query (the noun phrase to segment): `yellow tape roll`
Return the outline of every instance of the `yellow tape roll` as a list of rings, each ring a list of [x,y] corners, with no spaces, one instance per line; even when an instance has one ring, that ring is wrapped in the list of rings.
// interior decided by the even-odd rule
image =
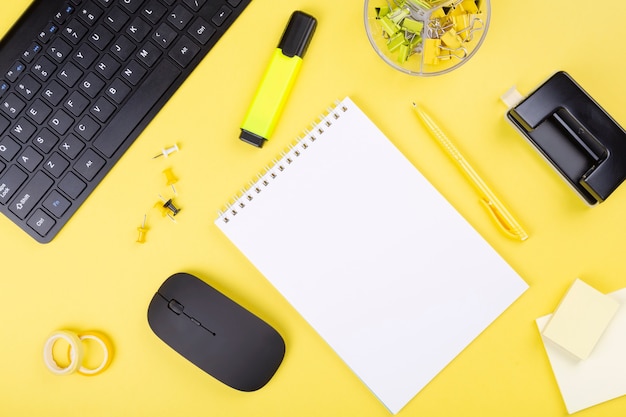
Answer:
[[[44,346],[43,354],[44,362],[49,370],[56,375],[68,375],[74,373],[82,364],[84,356],[84,351],[82,343],[78,335],[72,332],[63,330],[59,330],[52,333],[48,338]],[[65,340],[69,345],[69,350],[70,364],[66,367],[60,367],[54,358],[53,349],[55,343],[60,340]]]
[[[100,346],[103,352],[103,359],[100,365],[92,369],[81,365],[78,370],[78,373],[87,376],[94,376],[106,370],[111,363],[113,350],[111,343],[107,337],[100,333],[91,331],[93,332],[85,332],[78,335],[81,342],[84,340],[93,340]]]

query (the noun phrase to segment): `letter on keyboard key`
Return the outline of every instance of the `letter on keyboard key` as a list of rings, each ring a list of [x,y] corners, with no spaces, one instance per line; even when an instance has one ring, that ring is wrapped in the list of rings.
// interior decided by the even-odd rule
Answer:
[[[118,112],[101,133],[94,142],[94,147],[106,156],[110,158],[125,141],[132,132],[137,124],[147,115],[157,101],[167,90],[177,78],[180,73],[176,67],[167,61],[161,61],[147,77],[139,89],[129,98],[122,111]]]

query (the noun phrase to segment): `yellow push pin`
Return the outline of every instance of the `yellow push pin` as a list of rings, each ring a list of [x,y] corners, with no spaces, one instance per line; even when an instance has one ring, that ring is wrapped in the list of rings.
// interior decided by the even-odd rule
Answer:
[[[171,167],[164,170],[163,173],[165,175],[166,179],[166,185],[171,186],[174,193],[174,194],[178,194],[174,186],[178,181],[178,179],[174,174]]]
[[[144,218],[141,226],[137,228],[138,234],[138,236],[136,242],[141,244],[145,243],[146,239],[146,235],[148,230],[145,226],[146,222],[146,215],[144,215]]]

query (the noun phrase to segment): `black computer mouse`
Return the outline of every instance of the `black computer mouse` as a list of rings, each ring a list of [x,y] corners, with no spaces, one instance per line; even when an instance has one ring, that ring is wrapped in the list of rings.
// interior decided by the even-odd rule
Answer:
[[[198,278],[187,273],[177,273],[168,278],[161,286],[150,302],[147,315],[149,324],[156,335],[177,352],[204,371],[225,384],[240,391],[254,391],[262,387],[272,378],[282,361],[285,353],[285,343],[279,333],[264,321]]]

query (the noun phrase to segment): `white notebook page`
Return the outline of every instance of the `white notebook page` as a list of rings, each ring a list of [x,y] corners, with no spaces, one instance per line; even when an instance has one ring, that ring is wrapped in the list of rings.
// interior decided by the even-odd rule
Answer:
[[[333,124],[318,123],[325,133],[311,132],[216,220],[216,224],[239,249],[295,308],[392,413],[396,413],[520,295],[528,286],[516,273],[431,185],[352,101],[346,97],[325,120]]]

